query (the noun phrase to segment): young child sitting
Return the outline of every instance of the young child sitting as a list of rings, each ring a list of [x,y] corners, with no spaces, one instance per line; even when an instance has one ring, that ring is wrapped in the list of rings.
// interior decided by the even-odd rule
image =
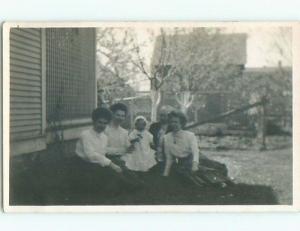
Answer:
[[[146,118],[142,116],[137,116],[134,122],[135,126],[135,128],[129,135],[129,139],[132,146],[132,152],[124,157],[124,160],[126,163],[127,168],[134,171],[140,171],[145,172],[147,171],[155,165],[156,165],[155,155],[155,151],[151,149],[152,141],[153,141],[153,137],[150,132],[149,133],[146,129],[147,122]]]

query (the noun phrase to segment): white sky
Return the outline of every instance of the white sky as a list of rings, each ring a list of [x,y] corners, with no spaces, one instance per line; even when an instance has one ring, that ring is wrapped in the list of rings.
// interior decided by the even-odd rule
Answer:
[[[255,67],[272,66],[277,65],[280,59],[284,65],[290,65],[285,59],[280,56],[278,50],[274,46],[275,43],[285,43],[283,47],[285,46],[289,51],[286,52],[291,52],[292,37],[291,28],[283,27],[267,27],[241,26],[237,27],[226,28],[224,32],[227,33],[243,33],[247,34],[247,60],[246,67]],[[135,28],[139,41],[146,41],[148,45],[144,50],[145,57],[151,57],[153,50],[153,41],[149,41],[149,36],[148,29],[140,28]],[[158,35],[158,29],[153,33]],[[284,35],[282,35],[282,29],[284,29]],[[282,37],[283,36],[286,41],[282,41]],[[286,47],[287,45],[290,47]]]
[[[228,33],[247,33],[247,60],[246,67],[252,67],[275,66],[278,64],[278,60],[282,62],[282,65],[287,66],[291,65],[289,60],[285,57],[287,55],[282,56],[276,47],[276,44],[283,48],[285,53],[289,54],[291,58],[292,40],[292,32],[291,28],[285,27],[255,27],[246,26],[242,27],[239,27],[227,29]]]

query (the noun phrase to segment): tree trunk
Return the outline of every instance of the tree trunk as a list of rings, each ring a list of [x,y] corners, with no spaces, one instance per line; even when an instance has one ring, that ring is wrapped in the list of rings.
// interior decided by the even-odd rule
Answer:
[[[194,122],[198,121],[198,109],[199,108],[195,107],[194,112]]]
[[[151,90],[151,105],[152,103],[151,108],[151,120],[152,122],[157,121],[157,110],[161,100],[161,94],[160,90],[152,89]]]
[[[180,106],[180,110],[185,114],[186,114],[188,109],[192,104],[194,97],[190,91],[185,91],[183,92],[182,92],[176,95],[176,100],[179,104]]]
[[[180,104],[180,111],[184,113],[184,114],[188,114],[187,113],[188,107],[187,109],[186,105],[182,104]]]

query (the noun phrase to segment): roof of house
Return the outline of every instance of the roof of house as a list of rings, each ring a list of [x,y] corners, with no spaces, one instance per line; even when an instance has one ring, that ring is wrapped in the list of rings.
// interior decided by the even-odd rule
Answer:
[[[254,74],[269,73],[271,74],[281,72],[279,71],[283,71],[287,73],[291,73],[292,71],[292,67],[288,66],[280,66],[282,67],[276,66],[266,66],[262,67],[248,67],[244,69],[244,73],[245,75],[250,74]]]
[[[211,50],[215,48],[224,63],[228,64],[245,65],[246,63],[247,52],[246,49],[247,35],[241,33],[239,34],[225,34],[211,35],[211,40],[208,36],[204,39],[199,39],[199,49],[205,50],[202,47],[206,47],[209,53],[209,46]],[[175,40],[175,35],[168,35],[164,37],[166,46],[174,46],[175,51],[176,50],[175,46],[185,45],[191,41],[192,33],[187,34],[176,35],[176,43],[171,42]],[[161,54],[161,49],[163,38],[161,35],[156,38],[152,59],[152,66],[158,65]],[[203,64],[204,60],[202,56],[194,59],[196,64]],[[172,55],[169,55],[167,63],[173,65],[175,59]],[[207,59],[205,64],[207,66]],[[176,51],[175,54],[176,57]]]
[[[247,82],[249,86],[250,83],[252,86],[264,86],[267,84],[269,87],[283,91],[287,91],[291,92],[292,90],[292,67],[284,66],[285,67],[279,66],[274,66],[272,67],[263,67],[245,68],[243,72],[243,78],[248,81]]]

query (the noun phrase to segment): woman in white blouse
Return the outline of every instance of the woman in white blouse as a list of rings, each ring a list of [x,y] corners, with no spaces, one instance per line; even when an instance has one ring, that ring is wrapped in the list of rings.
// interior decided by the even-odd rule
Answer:
[[[163,176],[169,176],[172,170],[174,169],[176,173],[183,177],[188,182],[200,186],[210,184],[219,185],[223,187],[230,183],[230,180],[227,175],[227,169],[225,165],[216,161],[211,160],[202,155],[199,155],[198,141],[194,133],[184,130],[183,129],[187,121],[185,115],[181,112],[177,112],[173,111],[168,114],[170,132],[164,136],[163,144],[163,148],[166,159],[165,170],[164,168]]]
[[[164,136],[163,147],[166,158],[166,163],[163,175],[167,177],[170,173],[172,165],[176,163],[176,167],[182,171],[190,172],[190,171],[194,172],[198,170],[199,160],[199,152],[197,139],[194,133],[188,131],[182,130],[186,123],[186,119],[183,113],[174,111],[169,114],[169,127],[171,131]]]

